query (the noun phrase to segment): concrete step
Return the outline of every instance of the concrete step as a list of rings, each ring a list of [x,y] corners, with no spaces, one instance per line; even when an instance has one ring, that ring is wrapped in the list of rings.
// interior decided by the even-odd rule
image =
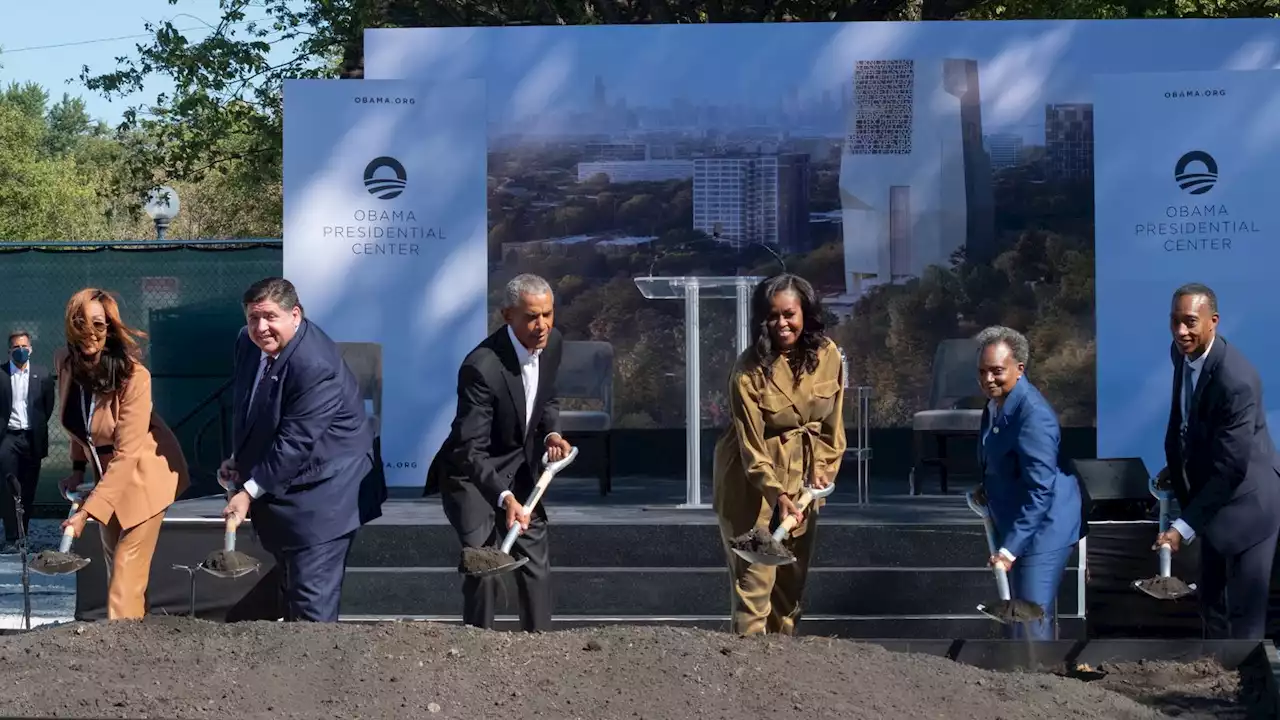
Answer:
[[[828,520],[818,526],[818,544],[813,563],[814,567],[965,568],[983,567],[989,554],[981,524],[872,525]],[[725,553],[717,526],[711,523],[672,525],[636,524],[573,524],[552,525],[550,529],[552,564],[557,567],[724,567]],[[461,547],[452,528],[446,525],[373,525],[359,531],[348,561],[349,567],[456,567]]]
[[[901,651],[925,652],[945,656],[955,639],[1000,639],[1004,637],[1004,627],[984,617],[910,617],[876,618],[806,615],[798,627],[798,634],[802,635],[878,641]],[[730,622],[726,616],[566,616],[553,616],[553,629],[557,631],[600,626],[674,626],[728,632]],[[342,622],[362,623],[396,621],[416,622],[420,621],[461,624],[461,617],[454,615],[428,616],[384,616],[345,614],[341,618]],[[1059,637],[1064,640],[1085,638],[1084,620],[1065,617],[1059,621]],[[518,617],[511,615],[500,615],[495,618],[494,630],[516,631],[520,629]],[[901,647],[901,642],[887,641],[882,638],[931,640],[929,647]]]
[[[811,571],[806,588],[805,612],[823,615],[890,617],[901,616],[976,615],[976,605],[997,598],[992,573],[981,569],[952,569],[816,568]],[[614,616],[715,616],[727,610],[731,583],[726,568],[569,568],[552,566],[555,615]],[[342,612],[361,615],[452,615],[462,612],[462,577],[451,569],[349,567],[343,585]],[[1059,615],[1079,614],[1077,575],[1069,569],[1059,592]],[[508,574],[499,598],[499,609],[515,610],[517,599],[515,579]]]

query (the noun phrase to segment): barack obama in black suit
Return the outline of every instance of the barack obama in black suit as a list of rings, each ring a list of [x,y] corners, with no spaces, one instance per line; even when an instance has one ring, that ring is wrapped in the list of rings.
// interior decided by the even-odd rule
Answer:
[[[552,603],[547,517],[541,502],[530,514],[522,505],[536,483],[544,450],[552,462],[567,456],[571,446],[559,435],[555,380],[562,354],[562,336],[553,327],[553,295],[546,281],[534,275],[519,275],[507,285],[503,316],[507,323],[468,354],[459,371],[457,412],[449,436],[434,459],[428,474],[424,496],[441,491],[443,509],[464,547],[497,546],[510,527],[518,522],[523,530],[511,553],[530,560],[516,571],[521,625],[528,632],[551,629]],[[463,582],[465,624],[492,629],[501,577],[467,578]]]
[[[1162,479],[1172,484],[1182,515],[1157,540],[1155,547],[1167,541],[1176,552],[1182,542],[1202,539],[1199,592],[1206,639],[1264,639],[1270,579],[1280,525],[1280,462],[1267,425],[1260,375],[1240,351],[1216,334],[1218,319],[1216,295],[1210,288],[1195,283],[1178,288],[1173,298],[1170,320],[1173,337],[1173,398],[1165,442],[1167,465]]]

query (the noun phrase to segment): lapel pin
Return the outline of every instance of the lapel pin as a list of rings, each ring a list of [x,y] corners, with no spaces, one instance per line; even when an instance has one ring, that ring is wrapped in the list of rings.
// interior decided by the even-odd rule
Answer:
[[[997,426],[993,426],[992,431],[993,433],[998,434],[999,432],[999,427]]]

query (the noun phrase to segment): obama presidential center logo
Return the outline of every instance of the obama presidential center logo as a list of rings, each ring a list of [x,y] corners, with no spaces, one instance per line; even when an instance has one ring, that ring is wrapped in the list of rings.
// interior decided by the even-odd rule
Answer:
[[[380,200],[389,200],[400,196],[405,190],[407,183],[407,173],[402,163],[390,156],[381,156],[373,160],[364,168],[364,185],[369,193]]]
[[[421,200],[409,195],[396,202],[390,202],[402,196],[408,188],[408,174],[403,163],[391,156],[378,156],[366,165],[363,174],[363,184],[366,191],[380,202],[361,201],[351,213],[349,221],[325,225],[324,236],[344,242],[352,255],[370,256],[419,257],[423,255],[423,243],[447,239],[444,227],[419,218]]]
[[[1147,246],[1171,253],[1209,253],[1228,252],[1245,247],[1253,238],[1260,237],[1261,229],[1256,220],[1249,216],[1247,206],[1242,213],[1230,193],[1224,196],[1221,188],[1211,196],[1207,195],[1217,187],[1221,178],[1218,161],[1205,150],[1194,149],[1182,153],[1173,164],[1173,179],[1177,190],[1170,187],[1159,194],[1164,197],[1159,214],[1134,224],[1133,234]]]
[[[1218,166],[1216,160],[1208,153],[1201,150],[1192,150],[1182,155],[1175,165],[1174,172],[1175,180],[1183,191],[1191,195],[1202,195],[1211,191],[1218,181]]]

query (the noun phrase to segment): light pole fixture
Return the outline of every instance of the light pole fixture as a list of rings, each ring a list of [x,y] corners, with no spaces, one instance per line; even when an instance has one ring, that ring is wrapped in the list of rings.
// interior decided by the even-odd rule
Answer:
[[[174,188],[166,185],[153,188],[148,195],[144,210],[153,221],[156,227],[157,239],[161,241],[165,239],[167,230],[172,220],[178,215],[180,207],[178,193]]]

